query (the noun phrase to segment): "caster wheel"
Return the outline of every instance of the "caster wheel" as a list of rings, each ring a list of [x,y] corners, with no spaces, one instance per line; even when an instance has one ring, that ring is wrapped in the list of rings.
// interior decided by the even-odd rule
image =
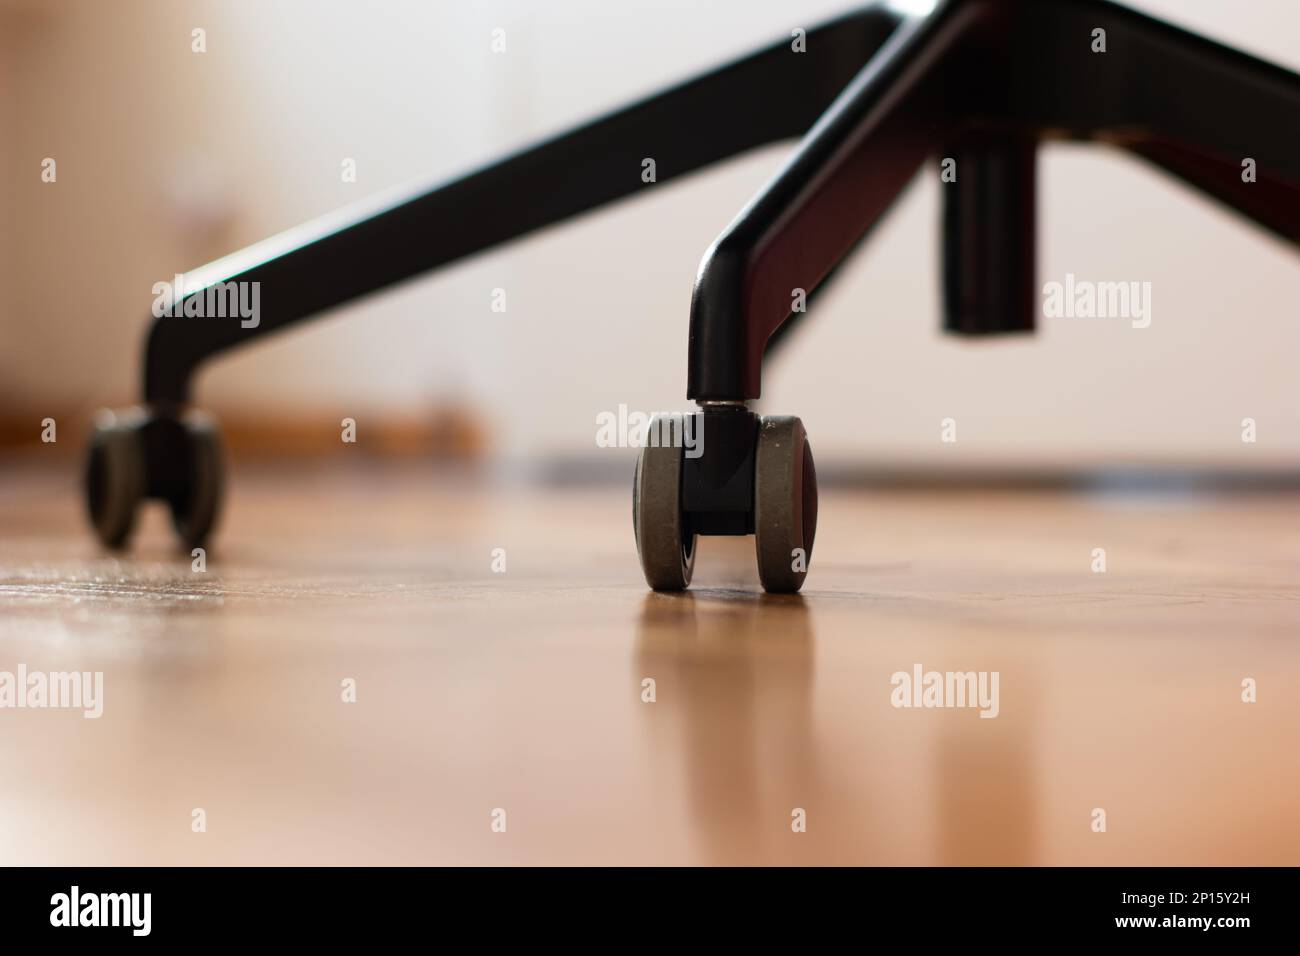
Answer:
[[[683,509],[681,492],[682,448],[670,443],[667,447],[643,447],[638,461],[634,480],[633,509],[634,530],[642,569],[648,585],[656,591],[683,591],[690,583],[694,565],[696,536]],[[660,434],[657,415],[651,424],[650,435]]]
[[[761,418],[755,455],[754,518],[757,562],[761,581],[767,592],[792,593],[798,591],[804,582],[812,553],[817,517],[817,489],[814,462],[804,427],[797,417],[774,416]]]
[[[86,500],[91,521],[99,540],[109,548],[122,548],[130,537],[140,503],[149,497],[168,502],[176,531],[187,549],[203,543],[215,524],[222,496],[223,472],[220,444],[213,420],[197,411],[188,411],[179,417],[143,407],[121,412],[101,412],[94,422],[85,479]]]
[[[90,519],[99,540],[107,547],[117,549],[124,545],[132,532],[139,503],[147,493],[146,457],[142,432],[145,416],[141,410],[135,409],[122,413],[100,411],[93,424],[85,479],[87,502]]]
[[[184,546],[189,549],[202,545],[215,525],[223,495],[224,485],[224,469],[218,432],[214,419],[198,411],[189,411],[182,418],[187,449],[187,475],[169,497],[173,524]]]

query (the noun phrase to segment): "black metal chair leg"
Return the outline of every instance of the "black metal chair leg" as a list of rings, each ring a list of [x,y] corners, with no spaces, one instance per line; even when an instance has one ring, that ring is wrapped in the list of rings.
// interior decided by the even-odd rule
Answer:
[[[648,157],[656,162],[656,181],[661,183],[759,145],[800,136],[895,29],[901,17],[886,7],[871,7],[808,31],[805,52],[794,52],[788,40],[433,189],[422,190],[310,224],[200,269],[186,277],[185,288],[201,290],[218,282],[259,283],[260,313],[255,324],[228,319],[165,315],[154,321],[147,341],[143,392],[148,403],[179,405],[187,400],[192,373],[201,361],[350,300],[645,189],[641,162]]]
[[[636,521],[637,546],[648,585],[657,589],[678,590],[690,584],[692,562],[681,561],[699,534],[754,535],[760,579],[767,591],[794,592],[803,585],[815,538],[818,508],[815,464],[803,424],[794,417],[755,417],[743,403],[759,396],[761,362],[774,332],[788,319],[799,296],[813,293],[885,210],[945,133],[942,65],[966,30],[986,14],[980,5],[953,4],[926,18],[905,20],[883,48],[859,73],[805,137],[792,158],[705,254],[692,299],[687,396],[701,402],[698,422],[705,439],[702,455],[691,457],[674,448],[642,450],[639,476],[675,465],[679,470],[678,491],[654,492],[639,479],[634,503],[639,515],[652,514],[651,504],[678,515],[676,523]]]
[[[1027,4],[1006,35],[1006,53],[1013,58],[1007,119],[1050,137],[1070,137],[1112,143],[1149,161],[1290,241],[1300,240],[1300,75],[1106,0],[1055,0],[1049,3]],[[1106,53],[1093,52],[1088,39],[1094,29],[1106,30]],[[1244,182],[1242,161],[1255,160],[1255,182]]]
[[[707,251],[699,272],[692,300],[688,365],[688,398],[704,401],[748,400],[759,397],[761,361],[768,338],[791,315],[792,289],[814,290],[897,196],[926,156],[934,150],[946,135],[941,63],[967,29],[985,14],[979,5],[957,3],[924,19],[906,19],[886,46],[858,74],[801,142],[797,152]]]

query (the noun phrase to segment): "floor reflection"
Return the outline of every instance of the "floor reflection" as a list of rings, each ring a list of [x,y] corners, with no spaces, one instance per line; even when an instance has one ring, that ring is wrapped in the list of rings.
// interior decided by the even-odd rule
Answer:
[[[801,597],[722,591],[646,595],[639,619],[636,662],[638,680],[655,679],[656,703],[643,709],[663,774],[684,774],[685,794],[698,845],[706,862],[743,864],[793,859],[792,810],[815,804],[818,779],[812,724],[813,638],[808,611]]]
[[[681,594],[650,594],[644,598],[639,619],[635,664],[637,681],[654,678],[656,702],[640,709],[651,738],[655,774],[669,800],[666,817],[687,816],[694,848],[703,862],[727,864],[934,862],[949,865],[1012,865],[1037,863],[1042,853],[1040,796],[1035,763],[1035,723],[1041,718],[1040,675],[1032,653],[1021,643],[984,638],[953,644],[917,632],[901,645],[905,654],[942,670],[997,670],[1000,675],[1000,713],[987,720],[968,707],[900,712],[888,707],[889,675],[899,665],[898,646],[857,643],[850,675],[826,672],[820,708],[840,715],[827,740],[820,739],[813,723],[815,694],[813,617],[804,599],[727,590],[700,590]],[[790,827],[794,808],[807,810],[808,833],[794,838]]]
[[[1035,865],[1038,852],[1037,792],[1029,734],[1033,714],[1004,714],[993,720],[969,719],[947,721],[935,748],[934,763],[938,863],[945,865]]]

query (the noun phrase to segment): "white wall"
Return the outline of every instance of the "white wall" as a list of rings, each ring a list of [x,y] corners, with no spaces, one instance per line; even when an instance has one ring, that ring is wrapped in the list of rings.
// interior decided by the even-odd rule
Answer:
[[[324,3],[305,0],[129,1],[112,4],[51,4],[10,65],[19,72],[17,137],[3,160],[35,180],[44,154],[60,157],[58,193],[19,188],[11,287],[2,299],[9,401],[123,402],[134,398],[140,338],[154,281],[393,185],[458,171],[844,9],[844,3],[764,0],[528,3]],[[766,376],[765,409],[804,416],[819,456],[873,461],[1090,462],[1120,459],[1293,463],[1300,450],[1300,404],[1295,400],[1300,262],[1293,251],[1133,160],[1097,147],[1052,146],[1040,159],[1040,278],[1142,279],[1153,285],[1153,326],[1047,320],[1034,339],[969,342],[938,335],[938,185],[933,175],[917,181]],[[775,147],[409,284],[214,365],[201,381],[200,401],[220,412],[413,413],[447,393],[468,393],[484,407],[500,452],[512,456],[591,451],[595,414],[602,409],[684,407],[687,310],[692,280],[703,249],[777,166],[786,150]],[[1300,5],[1287,0],[1148,0],[1136,5],[1300,69]],[[1259,445],[1242,446],[1238,424],[1246,415],[1259,420]],[[958,446],[938,443],[938,422],[958,418]],[[209,53],[189,53],[190,27],[207,28]],[[340,183],[341,158],[357,158],[359,183]],[[508,53],[489,52],[492,28],[506,28]],[[489,311],[492,288],[507,289],[509,312]],[[213,200],[193,209],[197,188]]]

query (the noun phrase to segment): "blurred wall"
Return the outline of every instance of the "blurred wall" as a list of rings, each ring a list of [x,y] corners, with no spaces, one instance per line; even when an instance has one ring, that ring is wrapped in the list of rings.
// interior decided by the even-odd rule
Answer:
[[[846,3],[763,0],[625,2],[331,3],[307,0],[0,1],[0,169],[5,182],[0,233],[0,405],[39,416],[133,401],[153,282],[400,183],[449,175],[845,9]],[[765,376],[764,409],[804,416],[820,457],[872,462],[1081,464],[1119,460],[1192,460],[1235,465],[1293,463],[1300,452],[1300,405],[1296,401],[1298,259],[1290,249],[1137,162],[1098,147],[1050,146],[1040,158],[1040,279],[1146,280],[1152,283],[1152,327],[1137,331],[1123,321],[1043,320],[1036,338],[969,342],[938,334],[938,183],[933,168],[919,178]],[[208,366],[198,400],[222,416],[260,417],[416,415],[450,395],[472,399],[505,458],[590,453],[600,410],[684,408],[687,306],[701,252],[780,164],[786,145],[751,155],[419,280]],[[1288,0],[1146,0],[1136,6],[1300,69],[1300,5]],[[1259,444],[1242,445],[1239,422],[1258,419]],[[939,421],[957,419],[958,444],[940,444]],[[41,159],[57,159],[58,183],[40,183]],[[207,53],[190,52],[192,28],[206,29]],[[507,52],[490,52],[492,29],[506,29]],[[507,290],[507,313],[491,311],[492,289]],[[357,183],[341,182],[341,161],[356,159]]]

